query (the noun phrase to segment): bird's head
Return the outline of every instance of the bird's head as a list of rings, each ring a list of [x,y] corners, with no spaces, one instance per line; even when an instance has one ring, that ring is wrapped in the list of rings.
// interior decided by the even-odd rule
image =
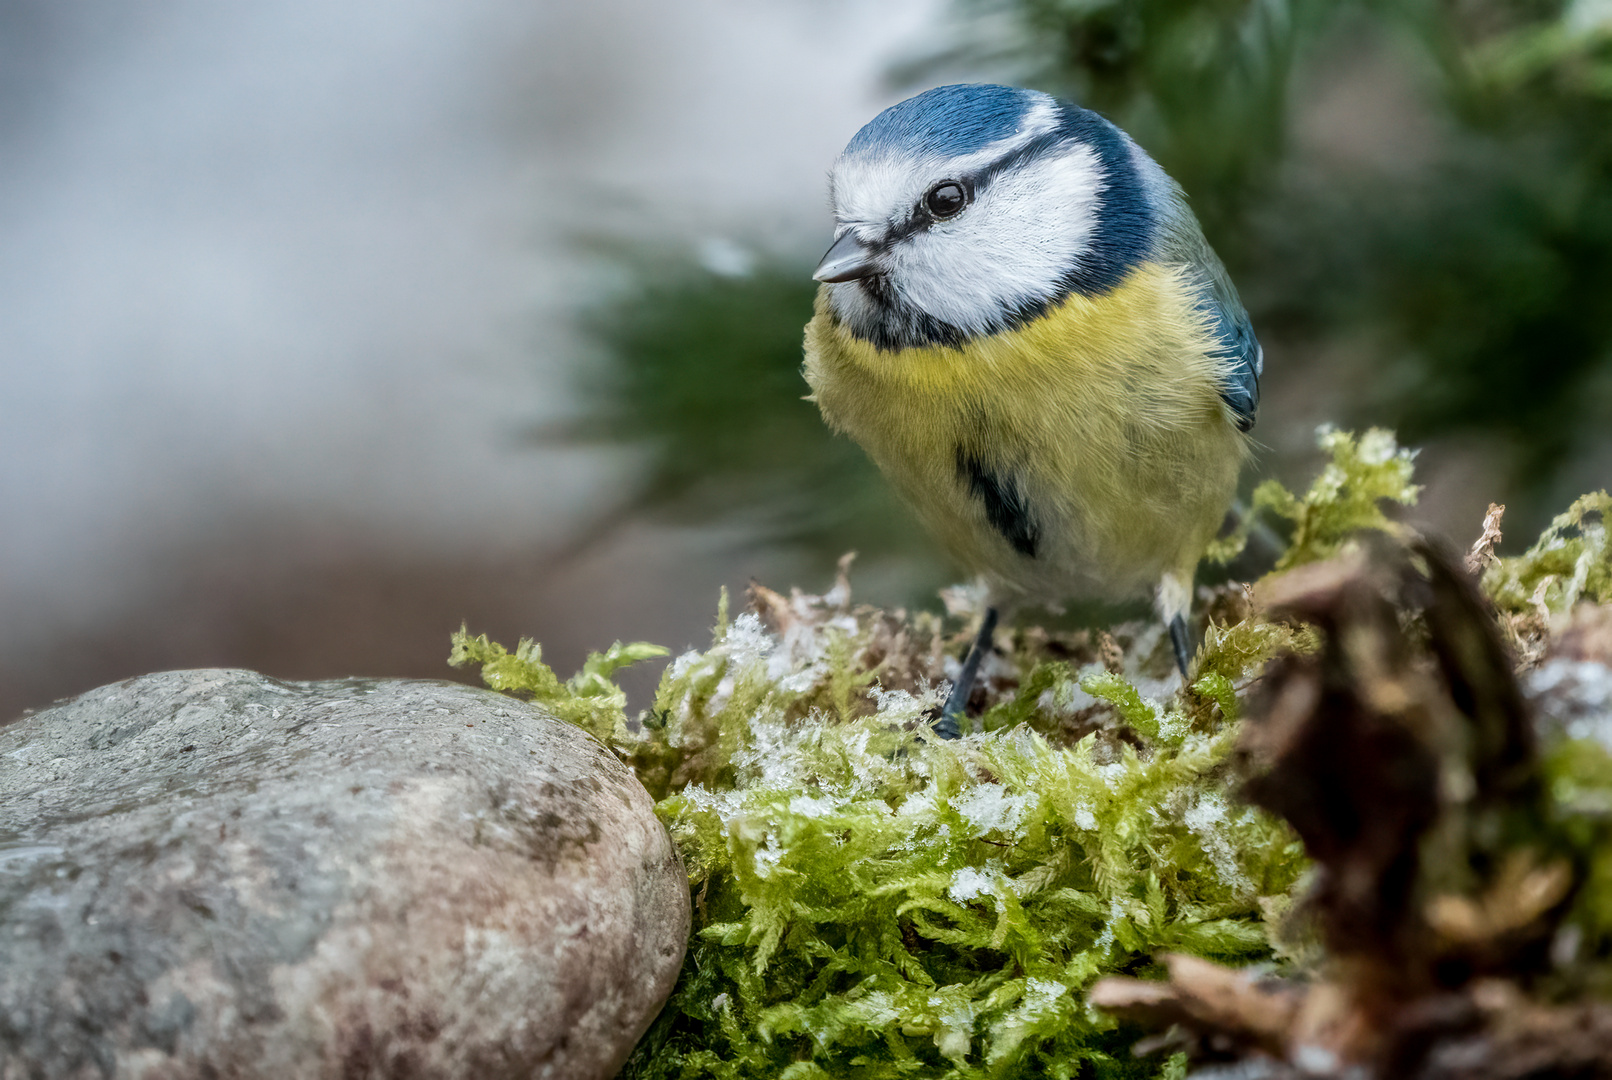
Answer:
[[[1167,179],[1123,133],[1094,113],[1035,91],[991,85],[955,85],[929,90],[885,110],[855,135],[833,167],[830,184],[837,238],[813,276],[829,285],[831,308],[853,333],[885,349],[931,344],[957,345],[1034,317],[1073,291],[1098,292],[1111,287],[1141,258],[1152,235],[1153,208]]]

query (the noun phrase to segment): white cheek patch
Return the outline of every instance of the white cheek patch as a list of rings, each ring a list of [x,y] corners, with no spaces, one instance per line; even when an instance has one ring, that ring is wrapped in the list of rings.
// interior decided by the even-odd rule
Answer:
[[[1096,230],[1104,173],[1093,149],[1079,144],[1058,155],[1035,160],[1000,172],[979,192],[975,202],[954,220],[938,223],[898,244],[891,253],[891,278],[909,303],[938,319],[971,333],[986,332],[1001,326],[1005,313],[1053,299],[1064,278],[1089,248]]]

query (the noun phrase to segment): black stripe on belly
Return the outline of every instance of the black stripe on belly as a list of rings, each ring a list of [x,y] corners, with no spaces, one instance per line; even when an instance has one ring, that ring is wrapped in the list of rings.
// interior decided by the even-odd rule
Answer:
[[[988,522],[1000,533],[1013,549],[1026,556],[1035,557],[1040,532],[1033,518],[1028,504],[1014,476],[993,472],[976,456],[959,446],[956,450],[956,467],[959,480],[967,484],[970,493],[980,499]]]

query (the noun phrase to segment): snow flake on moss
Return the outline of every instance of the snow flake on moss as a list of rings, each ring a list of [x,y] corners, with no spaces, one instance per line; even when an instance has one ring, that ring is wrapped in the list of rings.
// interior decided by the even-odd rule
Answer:
[[[1000,832],[1015,832],[1024,816],[1026,809],[1034,806],[1039,798],[1033,791],[1017,795],[1009,794],[1006,788],[998,783],[980,783],[967,791],[961,798],[954,800],[953,809],[968,821],[977,836]]]

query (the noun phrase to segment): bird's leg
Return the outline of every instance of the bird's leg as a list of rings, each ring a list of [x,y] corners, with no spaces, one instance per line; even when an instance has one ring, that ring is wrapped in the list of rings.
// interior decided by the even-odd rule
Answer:
[[[1191,570],[1184,572],[1166,572],[1161,579],[1156,597],[1157,609],[1163,622],[1167,625],[1176,662],[1185,683],[1188,678],[1188,668],[1193,655],[1185,617],[1190,609],[1191,599]]]
[[[1189,642],[1188,630],[1183,615],[1177,614],[1170,619],[1169,632],[1176,662],[1184,681],[1188,680],[1188,669],[1192,654]]]
[[[944,739],[957,739],[960,734],[959,718],[964,715],[973,686],[985,654],[992,646],[992,638],[998,619],[998,610],[994,607],[987,607],[980,628],[963,664],[962,669],[950,693],[940,716],[933,728],[936,735]]]

